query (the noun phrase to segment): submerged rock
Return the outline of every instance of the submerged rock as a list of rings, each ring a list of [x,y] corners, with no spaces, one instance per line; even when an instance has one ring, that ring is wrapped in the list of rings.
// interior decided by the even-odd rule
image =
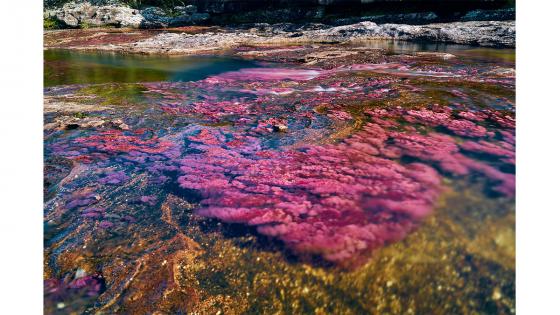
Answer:
[[[278,132],[286,132],[288,130],[288,126],[287,126],[283,124],[276,124],[274,125],[273,126],[273,131]]]
[[[109,119],[101,117],[87,117],[65,116],[61,116],[56,118],[53,122],[45,123],[44,130],[68,130],[80,128],[86,129],[91,128],[100,128],[104,127],[115,128],[123,130],[128,130],[129,128],[127,124],[123,122],[123,120],[119,118],[115,119]]]

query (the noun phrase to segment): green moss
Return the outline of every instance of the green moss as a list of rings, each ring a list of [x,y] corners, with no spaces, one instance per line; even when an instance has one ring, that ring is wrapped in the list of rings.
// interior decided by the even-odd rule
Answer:
[[[73,114],[73,118],[74,117],[81,119],[86,118],[88,116],[87,113],[79,112],[77,112]]]
[[[62,22],[61,24],[56,18],[52,17],[48,17],[50,18],[44,18],[43,23],[43,28],[46,29],[58,29],[63,28]]]
[[[81,29],[86,29],[90,28],[90,25],[88,23],[80,22],[78,26]]]
[[[137,84],[104,84],[100,85],[93,85],[80,89],[79,93],[85,95],[94,95],[102,99],[101,102],[102,105],[128,105],[142,102],[143,97],[143,93],[146,89],[143,85]]]

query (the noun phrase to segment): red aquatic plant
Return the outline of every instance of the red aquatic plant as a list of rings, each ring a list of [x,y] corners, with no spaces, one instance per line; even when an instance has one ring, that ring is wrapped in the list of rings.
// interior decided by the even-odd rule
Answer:
[[[155,137],[150,137],[145,139],[141,136],[147,131],[143,130],[138,130],[130,134],[121,131],[113,130],[105,131],[98,134],[76,139],[74,141],[75,143],[80,144],[87,148],[93,148],[99,151],[107,153],[119,153],[136,151],[140,152],[153,154],[162,153],[174,146],[173,143],[167,141],[163,141]]]
[[[467,119],[455,119],[453,110],[446,107],[434,106],[418,110],[407,110],[400,108],[371,110],[367,112],[373,121],[362,127],[362,131],[335,145],[310,146],[296,150],[263,150],[254,145],[251,150],[244,150],[250,141],[235,133],[228,135],[216,130],[203,129],[188,138],[201,153],[189,155],[181,161],[179,183],[183,188],[197,191],[202,198],[199,214],[231,222],[248,224],[256,227],[259,233],[280,239],[291,249],[302,255],[316,254],[331,262],[342,264],[360,260],[364,254],[389,242],[402,238],[424,217],[429,214],[440,190],[440,174],[430,166],[436,167],[444,175],[465,176],[475,173],[485,177],[494,191],[510,197],[515,193],[515,175],[503,171],[494,165],[464,155],[465,152],[487,154],[498,157],[503,163],[514,163],[514,146],[504,141],[495,141],[496,133],[481,125],[493,125],[495,120],[507,123],[510,119],[495,112],[481,112],[471,115],[459,115]],[[434,131],[420,132],[425,126],[446,128],[451,135]],[[504,138],[512,138],[511,132],[503,129],[497,132]],[[263,121],[266,126],[278,121],[277,117]],[[458,141],[458,137],[473,138],[467,142]],[[406,158],[413,159],[405,164],[401,163]]]
[[[61,280],[53,278],[44,281],[44,290],[46,298],[50,300],[65,300],[73,297],[75,298],[83,295],[91,297],[94,297],[102,293],[105,284],[102,276],[98,274],[86,275],[77,276],[73,279],[66,278]]]
[[[218,147],[209,147],[204,154],[192,155],[182,160],[180,184],[183,188],[197,190],[203,197],[199,214],[220,219],[227,222],[243,223],[255,226],[260,233],[280,239],[296,252],[304,255],[316,254],[331,262],[345,264],[358,261],[370,250],[402,238],[424,217],[431,211],[439,190],[439,175],[429,166],[417,163],[404,166],[393,161],[356,150],[350,144],[343,143],[324,147],[314,146],[301,150],[251,156],[246,156],[230,148]]]
[[[373,250],[404,237],[431,212],[441,189],[440,177],[469,178],[474,174],[500,195],[511,196],[515,193],[515,151],[514,114],[493,110],[473,110],[466,105],[454,104],[450,107],[435,105],[413,108],[391,107],[366,110],[366,118],[359,111],[369,100],[397,96],[403,87],[415,92],[396,77],[387,80],[387,74],[401,76],[426,76],[443,78],[472,76],[474,72],[468,69],[444,69],[437,65],[420,67],[389,63],[374,65],[357,65],[329,69],[248,69],[222,74],[198,82],[146,83],[146,94],[153,106],[135,121],[144,126],[158,122],[163,109],[171,125],[155,130],[139,129],[135,131],[86,131],[49,145],[49,151],[77,162],[93,163],[87,166],[99,174],[98,168],[108,168],[117,164],[120,171],[93,177],[92,181],[116,185],[146,171],[150,189],[127,200],[128,204],[149,208],[161,200],[157,189],[176,189],[171,184],[177,184],[187,191],[185,195],[201,201],[197,214],[225,221],[254,226],[258,233],[281,240],[292,250],[301,256],[316,255],[336,264],[349,265],[359,262]],[[116,219],[103,211],[110,201],[103,199],[103,208],[93,208],[99,197],[91,191],[62,199],[64,205],[87,218],[101,220],[94,223],[101,229],[111,229],[123,221],[132,222],[134,218],[127,216]],[[308,143],[319,143],[344,122],[355,118],[360,131],[334,144],[322,145]],[[381,74],[374,76],[354,76],[351,71],[369,71]],[[465,93],[455,90],[452,95],[466,99]],[[101,191],[108,188],[95,182],[92,186]]]
[[[237,71],[229,72],[216,76],[211,77],[205,80],[207,83],[215,83],[233,80],[282,80],[287,79],[297,81],[304,81],[313,79],[321,75],[322,71],[320,70],[299,69],[281,68],[249,68],[243,69]]]
[[[329,112],[328,117],[333,118],[339,120],[351,120],[353,119],[351,115],[348,113],[344,111],[338,110],[333,110]]]
[[[461,149],[468,152],[481,153],[487,154],[499,158],[503,162],[515,165],[515,149],[512,144],[502,141],[495,143],[490,142],[481,140],[476,142],[474,141],[467,141],[461,144],[460,145]]]
[[[118,172],[113,172],[105,174],[99,181],[100,183],[104,184],[115,185],[119,185],[129,179],[129,178],[125,173],[124,171],[116,171]]]

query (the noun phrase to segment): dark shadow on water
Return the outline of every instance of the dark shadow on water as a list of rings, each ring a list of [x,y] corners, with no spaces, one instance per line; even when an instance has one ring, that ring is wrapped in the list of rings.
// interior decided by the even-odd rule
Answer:
[[[253,250],[267,252],[280,252],[287,263],[297,265],[297,264],[306,263],[318,268],[336,268],[335,265],[326,261],[318,255],[306,255],[308,256],[297,255],[292,251],[280,240],[258,233],[256,227],[249,226],[244,224],[234,223],[224,223],[216,219],[206,218],[200,225],[201,230],[205,233],[219,232],[226,238],[233,240],[235,244],[241,248],[250,248]]]

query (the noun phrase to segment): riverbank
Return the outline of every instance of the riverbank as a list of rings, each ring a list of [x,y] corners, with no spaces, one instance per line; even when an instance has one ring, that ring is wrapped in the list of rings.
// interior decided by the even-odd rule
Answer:
[[[223,27],[196,26],[154,30],[122,29],[112,29],[102,28],[79,30],[51,30],[44,33],[44,48],[49,49],[94,50],[127,53],[182,55],[216,53],[245,46],[294,45],[320,43],[343,44],[383,39],[474,45],[489,47],[510,48],[515,47],[515,21],[471,21],[422,25],[386,24],[378,24],[371,22],[362,22],[348,25],[332,27],[322,24],[311,24],[299,25],[290,23],[274,24],[255,24],[237,28]]]
[[[368,21],[380,24],[387,23],[418,25],[466,21],[502,21],[515,20],[515,9],[509,0],[475,0],[463,1],[425,0],[421,1],[411,0],[392,1],[388,0],[361,1],[357,0],[281,0],[264,0],[260,1],[246,0],[198,0],[185,3],[172,0],[149,0],[145,1],[135,0],[45,0],[44,18],[48,20],[48,26],[52,28],[77,28],[106,26],[115,27],[129,27],[146,29],[195,25],[237,25],[251,23],[321,23],[333,26],[347,25],[359,22]]]

